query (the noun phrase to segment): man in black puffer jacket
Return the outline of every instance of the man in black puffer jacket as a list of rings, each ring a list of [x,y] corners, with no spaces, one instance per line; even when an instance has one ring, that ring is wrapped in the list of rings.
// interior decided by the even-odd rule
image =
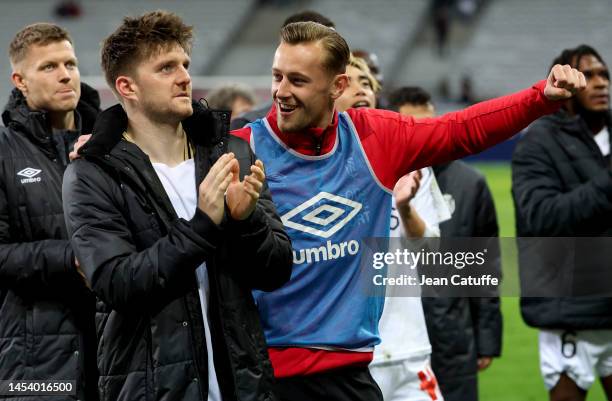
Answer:
[[[106,401],[159,400],[241,400],[275,400],[271,392],[273,376],[258,313],[250,290],[272,291],[290,279],[292,260],[291,245],[269,195],[261,162],[255,160],[248,143],[229,135],[229,112],[213,112],[191,101],[191,82],[188,70],[192,31],[177,15],[158,10],[135,18],[126,17],[122,25],[103,42],[102,63],[108,83],[122,103],[103,112],[97,121],[90,140],[79,151],[81,157],[66,170],[64,185],[64,206],[68,226],[78,258],[100,302],[97,322],[99,335],[98,354],[101,398]]]
[[[554,62],[567,62],[582,71],[587,79],[587,89],[568,102],[560,112],[540,119],[533,124],[517,145],[512,160],[512,190],[516,211],[517,233],[519,237],[566,237],[555,240],[532,238],[519,239],[519,262],[523,295],[526,288],[547,289],[551,283],[573,285],[566,280],[554,280],[566,265],[582,276],[588,269],[596,272],[596,280],[610,289],[609,272],[609,245],[592,248],[588,255],[574,256],[573,245],[580,249],[586,245],[599,243],[591,237],[608,237],[612,235],[612,171],[610,158],[609,71],[600,55],[591,47],[583,45],[573,49],[565,50]],[[556,292],[547,298],[523,297],[521,301],[521,312],[526,323],[540,329],[539,343],[542,374],[552,400],[583,400],[588,389],[595,380],[594,370],[601,379],[608,398],[612,399],[612,298],[592,297],[561,297],[569,294]],[[593,281],[589,287],[573,286],[584,295],[593,294]]]
[[[76,387],[70,396],[35,396],[18,393],[20,400],[97,400],[96,348],[94,318],[95,314],[95,298],[76,269],[74,253],[69,242],[63,215],[61,194],[62,176],[68,162],[68,152],[79,133],[90,132],[99,109],[99,98],[96,91],[81,84],[71,39],[65,30],[53,24],[33,24],[18,32],[10,45],[10,57],[13,68],[12,80],[16,86],[2,115],[5,128],[0,128],[0,380],[66,380],[75,381]],[[0,400],[7,394],[4,390]]]

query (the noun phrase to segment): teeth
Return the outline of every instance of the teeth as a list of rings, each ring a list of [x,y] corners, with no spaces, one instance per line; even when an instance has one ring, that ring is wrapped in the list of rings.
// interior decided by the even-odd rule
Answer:
[[[295,110],[298,107],[293,105],[279,104],[279,105],[281,111],[288,112]]]

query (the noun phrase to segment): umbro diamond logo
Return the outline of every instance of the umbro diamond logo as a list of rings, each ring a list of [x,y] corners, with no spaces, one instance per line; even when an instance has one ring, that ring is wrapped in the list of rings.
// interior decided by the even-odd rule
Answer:
[[[23,184],[28,183],[39,182],[41,181],[41,177],[36,177],[43,171],[41,170],[29,167],[26,168],[18,172],[17,175],[25,178],[21,179],[21,183]]]
[[[28,167],[18,172],[17,174],[24,177],[28,178],[32,178],[38,175],[42,170],[41,170]]]
[[[325,192],[320,193],[288,212],[281,217],[283,224],[288,227],[324,238],[328,238],[346,225],[352,219],[357,215],[362,208],[362,204],[340,196]]]

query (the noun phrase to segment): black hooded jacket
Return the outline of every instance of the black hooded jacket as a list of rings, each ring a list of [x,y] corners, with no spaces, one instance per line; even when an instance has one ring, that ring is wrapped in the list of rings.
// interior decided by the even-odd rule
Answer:
[[[563,237],[553,243],[550,239],[534,238],[519,241],[519,264],[522,288],[527,284],[532,288],[548,288],[551,282],[573,285],[571,281],[560,275],[565,267],[581,269],[580,274],[592,269],[596,276],[590,285],[574,288],[587,295],[592,289],[592,285],[598,282],[610,289],[609,261],[611,254],[608,240],[600,249],[591,249],[586,259],[576,257],[571,252],[590,243],[596,246],[598,242],[590,239],[580,241],[581,237],[608,237],[612,235],[612,166],[603,156],[584,120],[561,111],[556,114],[544,117],[536,121],[518,143],[512,158],[512,192],[515,206],[517,237]],[[553,297],[522,297],[521,302],[521,312],[526,323],[532,326],[543,328],[573,330],[586,329],[612,329],[612,298],[578,297],[555,296],[553,292]],[[608,131],[612,134],[612,127],[608,123]]]
[[[121,138],[127,126],[127,116],[121,106],[114,106],[101,114],[94,129],[92,139],[79,151],[83,158],[73,163],[66,172],[64,183],[64,208],[76,253],[99,300],[97,322],[101,399],[111,401],[156,400],[206,400],[208,389],[207,349],[195,270],[205,261],[210,286],[208,312],[211,329],[214,364],[223,400],[272,400],[271,386],[273,375],[257,310],[251,294],[252,288],[268,291],[278,288],[289,279],[292,265],[291,244],[277,215],[266,184],[255,210],[247,220],[238,222],[226,217],[218,227],[199,208],[190,222],[178,217],[148,157],[136,145]],[[193,116],[182,122],[189,140],[195,147],[195,183],[199,184],[217,159],[226,151],[233,151],[240,164],[241,176],[248,172],[255,159],[247,143],[228,134],[229,114],[213,112],[195,103]]]
[[[14,89],[2,116],[5,127],[0,128],[0,380],[76,380],[76,393],[71,396],[23,396],[20,400],[97,400],[97,374],[95,362],[95,328],[94,324],[95,298],[76,271],[74,263],[74,255],[69,242],[64,220],[61,195],[62,181],[68,154],[60,154],[57,148],[69,149],[70,143],[56,146],[47,113],[30,111],[21,92]],[[99,98],[94,89],[86,88],[78,105],[76,121],[82,133],[92,129],[99,108]]]

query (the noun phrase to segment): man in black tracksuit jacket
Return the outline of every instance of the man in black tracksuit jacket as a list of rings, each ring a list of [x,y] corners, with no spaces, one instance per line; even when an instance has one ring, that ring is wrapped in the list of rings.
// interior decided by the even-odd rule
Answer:
[[[610,158],[609,70],[599,55],[593,48],[583,45],[573,49],[566,50],[555,60],[570,63],[584,72],[587,79],[587,89],[554,115],[547,116],[535,121],[518,143],[512,158],[512,190],[516,213],[517,236],[522,237],[566,237],[557,241],[529,238],[519,241],[519,263],[523,292],[528,285],[534,297],[521,297],[521,311],[526,324],[540,329],[540,348],[542,372],[552,400],[584,398],[595,377],[600,376],[609,399],[612,399],[612,370],[598,369],[594,376],[595,367],[611,366],[612,358],[586,351],[586,347],[597,346],[609,353],[612,348],[612,299],[600,297],[567,297],[568,292],[550,293],[551,297],[540,297],[549,284],[573,285],[566,280],[554,280],[568,261],[570,268],[575,269],[573,262],[576,257],[577,276],[591,269],[596,273],[596,280],[610,289],[610,249],[591,249],[588,255],[573,256],[573,245],[582,246],[598,242],[591,239],[580,241],[580,237],[608,237],[612,235],[612,170]],[[594,289],[592,285],[573,287],[587,295]],[[547,251],[546,242],[554,247]]]
[[[95,297],[76,270],[74,253],[69,242],[63,215],[61,193],[62,177],[68,162],[68,152],[80,132],[90,132],[99,109],[99,98],[96,91],[80,83],[77,70],[73,70],[74,55],[68,34],[62,28],[49,24],[34,24],[17,33],[14,42],[27,49],[25,57],[11,52],[18,89],[14,89],[2,115],[4,127],[0,128],[0,380],[72,380],[77,384],[69,396],[21,395],[20,400],[97,400],[96,348],[94,318],[95,312]],[[57,117],[65,115],[75,118],[73,126],[57,127]],[[44,73],[44,78],[37,74],[38,63],[55,63],[55,68]],[[47,45],[29,41],[32,36],[51,38]],[[61,88],[66,92],[54,97],[56,88]],[[38,47],[36,55],[32,54],[31,47]],[[5,392],[0,399],[8,396]]]
[[[191,81],[187,70],[191,31],[175,14],[158,11],[134,18],[127,17],[117,31],[107,38],[103,47],[103,67],[122,103],[103,112],[97,120],[91,139],[79,151],[81,157],[66,170],[64,182],[64,209],[76,254],[98,298],[98,359],[101,398],[106,401],[171,400],[273,400],[271,391],[273,376],[257,309],[251,294],[252,289],[271,291],[283,285],[290,277],[292,261],[291,244],[277,215],[266,184],[260,190],[259,198],[245,219],[234,218],[229,188],[225,197],[210,180],[233,154],[242,179],[256,161],[247,142],[229,135],[229,112],[213,112],[197,103],[186,103],[191,97]],[[172,164],[157,160],[173,153],[172,138],[177,131],[179,142],[184,137],[190,149],[182,162],[172,163],[176,169],[194,161],[195,176],[181,178],[198,192],[194,216],[189,220],[177,217],[176,201],[160,178],[158,164]],[[151,133],[157,129],[167,141],[162,147],[162,155],[147,147],[158,139]],[[211,212],[206,205],[207,196],[220,197],[221,213]],[[208,281],[207,289],[198,288],[196,272],[203,264]],[[203,313],[199,290],[206,293],[208,306]],[[207,344],[205,319],[210,329],[211,342]],[[146,121],[147,129],[139,129],[141,121]],[[139,52],[150,55],[133,58]]]

